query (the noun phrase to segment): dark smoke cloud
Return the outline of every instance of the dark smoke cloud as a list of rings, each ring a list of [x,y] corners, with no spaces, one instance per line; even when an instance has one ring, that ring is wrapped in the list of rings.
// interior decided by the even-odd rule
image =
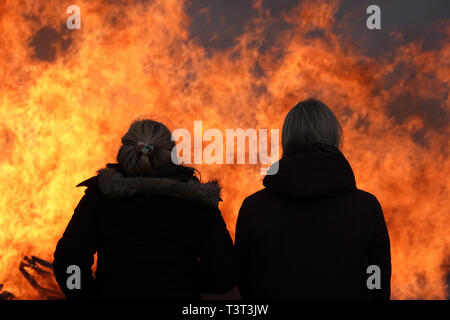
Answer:
[[[397,44],[391,36],[391,32],[401,32],[405,42],[416,41],[421,41],[426,49],[436,49],[446,40],[444,35],[438,27],[440,21],[450,18],[450,2],[446,0],[425,1],[421,0],[379,0],[375,1],[361,0],[342,0],[335,16],[336,20],[334,27],[337,33],[342,33],[361,49],[366,55],[373,56],[383,55],[391,47]],[[249,19],[257,15],[257,11],[252,5],[252,1],[202,0],[194,0],[189,2],[187,8],[188,14],[194,18],[190,30],[193,37],[198,38],[205,46],[224,49],[233,46],[235,38],[243,33],[245,25]],[[298,5],[303,1],[285,0],[264,0],[261,7],[265,10],[270,10],[271,16],[279,21],[272,26],[267,34],[273,34],[289,28],[288,24],[282,20],[282,15]],[[366,8],[374,3],[381,8],[382,30],[368,31],[366,27]]]
[[[69,47],[72,43],[71,34],[66,32],[66,26],[64,25],[59,30],[46,26],[44,26],[37,31],[31,40],[29,44],[34,50],[34,57],[39,60],[51,62],[55,60],[58,52],[64,53]]]
[[[439,22],[450,17],[448,13],[450,10],[450,3],[445,0],[426,1],[416,0],[399,0],[395,1],[383,0],[374,1],[360,0],[342,0],[336,15],[336,30],[347,33],[350,38],[366,55],[376,57],[387,53],[396,46],[408,42],[420,42],[426,50],[431,50],[439,48],[445,39],[444,33],[439,29]],[[366,28],[366,9],[370,4],[375,4],[379,6],[381,10],[381,30],[374,30],[369,32]],[[398,32],[402,34],[403,38],[401,42],[391,35],[392,32]]]
[[[438,50],[447,39],[442,31],[442,22],[449,19],[450,2],[446,0],[427,1],[417,0],[399,0],[395,1],[383,0],[342,0],[335,15],[335,20],[332,29],[339,37],[343,45],[351,45],[355,47],[364,55],[382,61],[389,59],[397,47],[412,42],[419,43],[423,50]],[[237,38],[243,33],[246,24],[250,18],[257,16],[257,9],[253,8],[251,1],[203,0],[191,1],[187,9],[193,19],[190,31],[192,37],[198,39],[208,50],[224,50],[234,46]],[[411,93],[405,93],[386,106],[388,114],[396,124],[401,124],[414,115],[420,116],[424,122],[424,129],[414,133],[412,137],[415,142],[425,146],[427,142],[425,137],[428,130],[439,130],[446,127],[450,119],[450,115],[443,104],[447,97],[442,97],[441,101],[431,99],[426,100],[414,97]],[[265,40],[258,49],[263,52],[265,47],[271,46],[279,33],[288,30],[291,26],[283,20],[283,13],[287,12],[297,6],[302,1],[281,0],[263,0],[262,5],[263,10],[269,10],[274,22],[265,30]],[[383,89],[388,90],[402,80],[410,81],[411,87],[419,85],[415,75],[406,66],[400,66],[384,80]],[[368,30],[366,26],[366,8],[373,3],[381,7],[381,30]],[[317,29],[307,33],[306,38],[324,38],[323,30]],[[367,119],[361,118],[357,126],[364,127],[369,124]]]

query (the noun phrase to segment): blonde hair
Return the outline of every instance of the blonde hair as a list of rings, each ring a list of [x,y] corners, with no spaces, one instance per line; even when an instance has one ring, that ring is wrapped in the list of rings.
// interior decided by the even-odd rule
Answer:
[[[131,125],[128,131],[121,139],[122,143],[117,156],[117,161],[128,175],[133,176],[145,176],[171,169],[175,165],[172,160],[172,150],[175,145],[170,130],[163,124],[157,121],[145,119],[146,120],[135,120]]]
[[[282,130],[282,145],[284,154],[290,154],[295,153],[296,148],[304,144],[313,143],[318,143],[327,146],[332,146],[339,149],[342,147],[342,127],[331,109],[322,102],[316,99],[311,98],[300,102],[290,110],[285,118]]]

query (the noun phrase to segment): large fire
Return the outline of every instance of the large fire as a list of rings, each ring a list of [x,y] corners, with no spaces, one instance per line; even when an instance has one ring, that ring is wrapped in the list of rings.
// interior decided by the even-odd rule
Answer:
[[[277,21],[259,0],[253,2],[254,15],[248,18],[242,33],[227,48],[209,48],[191,34],[192,16],[188,15],[185,2],[178,0],[132,1],[27,1],[1,0],[0,5],[0,173],[0,281],[5,289],[21,299],[44,298],[39,290],[34,289],[18,267],[24,256],[35,256],[50,262],[57,241],[64,230],[84,190],[74,187],[108,162],[114,162],[121,138],[133,119],[146,114],[169,118],[171,128],[192,128],[194,120],[202,120],[204,128],[280,128],[285,114],[296,102],[309,96],[319,97],[336,112],[344,127],[344,152],[354,169],[358,187],[376,195],[382,204],[391,238],[393,271],[392,280],[393,299],[424,298],[446,298],[450,250],[449,179],[450,170],[448,113],[450,105],[448,92],[450,43],[445,41],[438,49],[426,49],[420,43],[401,41],[402,33],[391,33],[401,43],[377,58],[364,54],[356,45],[350,45],[343,34],[334,30],[335,14],[341,5],[336,1],[303,1],[277,18],[290,26],[267,39],[267,29]],[[199,165],[203,178],[219,178],[224,188],[221,209],[233,237],[237,214],[243,199],[262,187],[259,167],[250,165]],[[73,3],[81,8],[81,30],[68,30],[66,26],[66,8]],[[443,123],[431,128],[419,108],[434,108],[442,113]],[[447,19],[435,25],[449,39],[450,27]],[[207,19],[212,19],[206,7],[199,13]]]

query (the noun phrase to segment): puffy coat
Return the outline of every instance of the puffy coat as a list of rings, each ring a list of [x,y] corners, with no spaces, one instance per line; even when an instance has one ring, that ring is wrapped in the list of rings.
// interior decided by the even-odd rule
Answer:
[[[118,164],[108,164],[106,168],[99,171],[98,175],[78,184],[87,188],[55,250],[54,257],[54,271],[57,281],[67,298],[164,299],[198,299],[201,292],[224,293],[235,286],[233,259],[233,244],[217,205],[220,198],[220,188],[217,182],[201,183],[193,175],[193,170],[179,166],[174,170],[159,176],[147,177],[127,177]],[[69,265],[78,265],[81,270],[81,289],[68,289],[66,283],[71,273],[66,271]],[[91,270],[96,252],[98,257],[95,278]]]

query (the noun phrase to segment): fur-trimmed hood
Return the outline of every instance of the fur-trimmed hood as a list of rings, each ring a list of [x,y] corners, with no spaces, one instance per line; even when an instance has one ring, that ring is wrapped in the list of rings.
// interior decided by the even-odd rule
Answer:
[[[213,181],[206,183],[202,183],[195,179],[190,179],[186,183],[173,178],[155,177],[124,177],[121,172],[113,168],[106,168],[98,171],[98,178],[97,182],[100,189],[104,195],[117,197],[121,198],[128,197],[134,194],[160,195],[171,196],[181,199],[196,202],[203,205],[217,207],[220,200],[221,187],[217,181]]]
[[[125,198],[136,194],[159,195],[172,196],[181,199],[194,202],[209,207],[217,207],[219,201],[221,201],[220,195],[221,191],[221,187],[218,182],[214,180],[206,183],[201,183],[194,177],[185,182],[179,180],[174,178],[158,177],[125,177],[121,171],[113,167],[108,166],[108,168],[100,169],[96,178],[98,187],[103,195],[112,197]],[[77,186],[86,186],[86,183],[82,183]]]

